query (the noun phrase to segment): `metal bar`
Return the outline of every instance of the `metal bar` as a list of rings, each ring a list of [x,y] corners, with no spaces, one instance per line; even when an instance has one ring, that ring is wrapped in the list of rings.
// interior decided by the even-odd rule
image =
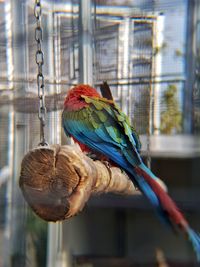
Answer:
[[[91,0],[84,0],[86,1],[79,0],[79,37],[80,35],[79,42],[79,83],[83,83],[92,85],[93,83],[93,66],[92,47],[92,20],[91,15],[92,17],[91,6]]]

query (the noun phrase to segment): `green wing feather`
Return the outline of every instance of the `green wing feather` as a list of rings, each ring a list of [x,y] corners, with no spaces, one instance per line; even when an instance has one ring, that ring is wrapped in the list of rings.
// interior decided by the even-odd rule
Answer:
[[[70,131],[76,135],[84,134],[89,136],[93,141],[99,143],[104,142],[111,143],[123,153],[130,163],[134,165],[140,164],[141,160],[140,155],[139,157],[140,142],[138,137],[133,130],[130,124],[128,117],[123,113],[120,110],[117,106],[113,101],[102,98],[101,99],[92,97],[88,97],[83,95],[82,97],[85,101],[89,105],[79,110],[75,111],[69,111],[63,112],[63,123],[66,134],[67,132],[67,127],[65,121],[70,121]],[[135,156],[132,154],[135,153]]]
[[[115,118],[120,125],[124,128],[125,132],[125,133],[129,138],[132,143],[132,137],[134,138],[135,144],[134,144],[139,153],[141,149],[141,143],[139,137],[139,136],[133,126],[132,127],[128,117],[129,116],[126,116],[114,102],[110,100],[108,100],[104,98],[98,99],[100,98],[91,98],[86,96],[82,96],[88,104],[92,104],[97,110],[98,111],[97,114],[98,115],[101,122],[106,122],[108,116],[106,115],[105,110],[106,110],[108,114]],[[115,130],[114,130],[114,131],[118,132]]]

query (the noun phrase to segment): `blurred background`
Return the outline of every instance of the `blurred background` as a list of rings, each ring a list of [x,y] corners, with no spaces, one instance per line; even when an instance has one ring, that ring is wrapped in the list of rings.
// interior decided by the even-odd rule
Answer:
[[[101,83],[106,80],[110,86],[116,102],[130,118],[141,137],[143,158],[150,164],[155,174],[166,182],[170,193],[195,229],[200,230],[200,59],[200,0],[42,0],[42,25],[43,33],[42,50],[44,54],[43,74],[45,81],[46,106],[47,110],[45,135],[49,144],[67,144],[61,125],[61,115],[64,98],[68,89],[73,85],[80,83],[87,83],[98,88]],[[18,183],[22,158],[29,150],[37,146],[40,140],[40,131],[38,113],[37,65],[35,59],[37,48],[35,37],[36,20],[34,14],[34,0],[0,0],[0,221],[0,267],[119,267],[148,267],[188,267],[199,266],[196,262],[195,255],[190,245],[182,235],[176,235],[161,225],[151,208],[143,197],[139,195],[128,197],[109,195],[92,197],[81,214],[62,223],[46,223],[36,216],[28,207],[21,194]]]

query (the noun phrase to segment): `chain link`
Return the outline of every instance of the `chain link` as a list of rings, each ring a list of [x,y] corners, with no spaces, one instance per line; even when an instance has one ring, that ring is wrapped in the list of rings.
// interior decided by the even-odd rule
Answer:
[[[39,105],[38,115],[40,122],[40,141],[39,145],[43,146],[48,145],[45,139],[44,129],[45,129],[46,106],[45,105],[45,92],[44,77],[43,73],[44,55],[42,49],[42,45],[43,33],[41,25],[42,9],[40,0],[35,0],[34,13],[36,19],[37,25],[35,29],[35,38],[37,45],[37,50],[35,56],[35,60],[38,67],[37,82],[38,91]]]

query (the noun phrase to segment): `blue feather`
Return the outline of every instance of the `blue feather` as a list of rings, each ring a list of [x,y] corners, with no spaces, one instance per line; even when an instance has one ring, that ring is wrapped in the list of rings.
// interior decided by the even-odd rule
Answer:
[[[98,152],[106,156],[130,174],[130,176],[133,182],[145,195],[156,210],[158,215],[163,221],[171,226],[175,223],[176,225],[180,225],[184,231],[186,231],[197,255],[197,259],[200,260],[200,235],[198,234],[188,226],[187,222],[179,211],[174,202],[170,198],[155,181],[158,179],[144,164],[139,154],[138,148],[140,147],[139,140],[137,140],[137,136],[133,133],[131,128],[125,115],[115,108],[115,106],[110,107],[104,103],[96,103],[97,100],[88,97],[88,103],[90,103],[90,107],[88,107],[82,112],[88,112],[88,117],[84,120],[76,118],[73,119],[73,114],[70,114],[66,111],[63,116],[63,125],[66,133],[71,135],[81,143],[86,145],[93,150]],[[99,121],[94,113],[98,110],[105,113]],[[105,122],[105,116],[109,117]],[[99,99],[100,102],[104,100]],[[94,116],[92,119],[92,113]]]
[[[193,229],[189,228],[187,230],[188,237],[191,242],[193,246],[194,251],[195,250],[198,262],[200,262],[200,237],[199,233],[196,233]]]
[[[150,177],[156,180],[159,178],[157,177],[156,177],[148,167],[143,163],[142,163],[138,166],[143,170],[150,176],[152,176]]]
[[[122,153],[119,147],[113,145],[112,140],[108,139],[108,135],[105,135],[104,131],[101,130],[103,129],[98,128],[98,130],[92,131],[88,131],[88,129],[86,129],[84,124],[79,123],[72,121],[68,121],[68,129],[72,131],[73,133],[72,135],[80,142],[85,144],[92,149],[101,153],[109,158],[114,162],[130,173],[134,183],[147,197],[149,199],[153,206],[155,206],[159,207],[160,204],[156,195],[151,188],[141,175],[141,177],[137,174],[135,172],[133,176],[133,168],[131,164],[127,161],[127,159]],[[104,135],[101,134],[103,133]]]

